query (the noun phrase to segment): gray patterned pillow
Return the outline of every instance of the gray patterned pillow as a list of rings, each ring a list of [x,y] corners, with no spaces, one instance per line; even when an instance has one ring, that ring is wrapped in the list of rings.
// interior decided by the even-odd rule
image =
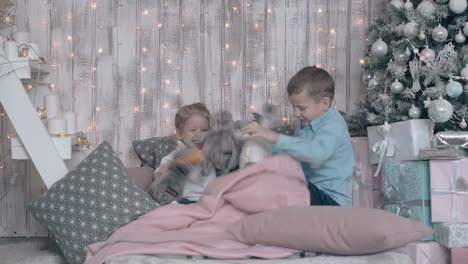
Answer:
[[[137,155],[142,162],[142,166],[148,166],[154,169],[158,167],[162,158],[172,152],[176,147],[176,142],[173,136],[168,136],[164,137],[160,137],[150,138],[142,140],[134,140],[132,143],[135,151]]]
[[[50,235],[55,239],[69,263],[73,264],[84,263],[87,248],[89,244],[106,239],[117,229],[158,206],[145,192],[139,189],[133,182],[123,164],[117,156],[108,142],[104,141],[87,157],[38,199],[30,203],[30,208],[35,218],[48,230]]]

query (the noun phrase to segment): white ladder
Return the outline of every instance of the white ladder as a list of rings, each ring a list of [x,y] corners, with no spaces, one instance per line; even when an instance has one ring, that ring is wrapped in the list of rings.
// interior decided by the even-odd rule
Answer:
[[[45,127],[42,123],[23,86],[16,74],[13,66],[6,57],[3,49],[0,45],[0,102],[3,106],[15,129],[43,181],[49,189],[54,183],[60,179],[69,171],[55,147]]]

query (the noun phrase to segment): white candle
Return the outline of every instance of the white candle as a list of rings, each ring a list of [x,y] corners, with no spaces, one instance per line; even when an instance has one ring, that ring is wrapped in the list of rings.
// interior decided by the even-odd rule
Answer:
[[[76,132],[76,114],[73,112],[65,112],[64,111],[63,116],[66,121],[67,127],[67,134],[70,135],[75,134]]]
[[[6,57],[10,60],[13,60],[18,57],[18,49],[17,45],[15,41],[5,41],[4,44],[4,49]]]
[[[30,37],[29,32],[14,32],[13,35],[13,37],[16,42],[18,46],[18,47],[24,44],[28,45],[30,41]]]
[[[32,43],[29,45],[28,56],[31,59],[39,59],[39,45],[36,43]]]
[[[49,134],[58,135],[62,135],[67,134],[67,125],[66,120],[61,118],[55,117],[56,118],[49,119],[47,122],[47,126]]]
[[[52,92],[45,96],[44,97],[44,105],[47,117],[49,119],[56,117],[60,115],[60,103],[58,94]]]

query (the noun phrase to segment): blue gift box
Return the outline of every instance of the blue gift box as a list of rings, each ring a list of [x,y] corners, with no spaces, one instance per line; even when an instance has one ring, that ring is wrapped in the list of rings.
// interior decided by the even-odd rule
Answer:
[[[382,193],[384,200],[384,209],[407,218],[412,219],[432,228],[431,217],[430,194],[430,178],[429,161],[396,161],[388,158],[384,163],[383,168]],[[434,240],[432,235],[421,240],[425,241]]]

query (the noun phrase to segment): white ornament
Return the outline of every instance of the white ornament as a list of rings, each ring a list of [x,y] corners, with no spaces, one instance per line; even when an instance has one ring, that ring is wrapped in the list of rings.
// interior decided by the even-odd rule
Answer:
[[[424,49],[419,53],[421,57],[421,60],[427,62],[425,63],[434,61],[435,57],[435,52],[431,49],[427,47]]]
[[[460,76],[468,79],[468,64],[466,64],[464,68],[462,70],[461,69]]]
[[[390,2],[390,6],[394,7],[394,8],[399,10],[403,8],[404,4],[403,0],[393,0]]]
[[[427,36],[426,35],[424,32],[425,31],[421,31],[419,35],[418,36],[419,39],[421,40],[425,40]]]
[[[452,12],[456,14],[460,14],[464,12],[466,10],[467,6],[467,1],[465,0],[450,0],[449,4],[449,8]]]
[[[455,41],[459,44],[463,44],[465,42],[466,38],[464,34],[463,34],[461,30],[460,30],[455,37]]]
[[[416,38],[419,34],[418,25],[416,22],[412,21],[411,21],[406,24],[405,24],[403,32],[404,36],[408,38],[408,39],[412,39]]]
[[[399,79],[395,79],[395,81],[391,84],[390,88],[392,93],[394,94],[398,94],[402,92],[404,88],[402,83],[397,80]]]
[[[372,89],[379,85],[379,83],[378,79],[374,76],[373,78],[369,80],[368,84],[368,88]]]
[[[465,129],[467,126],[467,124],[464,118],[460,121],[459,126],[460,128]]]
[[[432,38],[436,41],[438,42],[442,42],[446,40],[448,36],[448,32],[446,28],[441,26],[442,25],[438,24],[440,25],[433,29],[432,34]]]
[[[468,22],[465,22],[463,29],[463,32],[465,36],[468,36]]]
[[[404,30],[405,25],[406,24],[402,23],[400,24],[394,28],[393,27],[393,31],[397,34],[402,35]]]
[[[405,51],[397,50],[393,52],[394,61],[400,64],[406,64],[408,61],[410,57],[411,53],[409,52],[408,53]],[[406,50],[409,51],[408,49]]]
[[[409,11],[409,10],[413,10],[414,6],[410,0],[407,0],[404,5],[404,8]]]
[[[381,57],[385,56],[388,50],[388,46],[381,38],[374,42],[371,48],[371,52],[374,56]]]
[[[408,114],[410,118],[414,119],[418,119],[421,115],[421,109],[418,107],[417,107],[413,104],[411,108],[409,110]]]
[[[437,10],[437,4],[436,4],[431,0],[424,0],[424,1],[420,3],[416,9],[424,18],[433,18]]]
[[[450,98],[455,98],[461,95],[463,91],[463,87],[460,83],[456,81],[450,80],[448,84],[446,86],[446,92],[447,96],[452,97]]]
[[[362,78],[363,82],[367,83],[368,82],[372,79],[373,75],[370,73],[366,71],[366,73],[365,71]]]
[[[430,119],[437,123],[443,123],[447,121],[452,117],[453,113],[453,107],[451,103],[441,97],[438,98],[438,99],[432,102],[428,108],[428,114]]]

